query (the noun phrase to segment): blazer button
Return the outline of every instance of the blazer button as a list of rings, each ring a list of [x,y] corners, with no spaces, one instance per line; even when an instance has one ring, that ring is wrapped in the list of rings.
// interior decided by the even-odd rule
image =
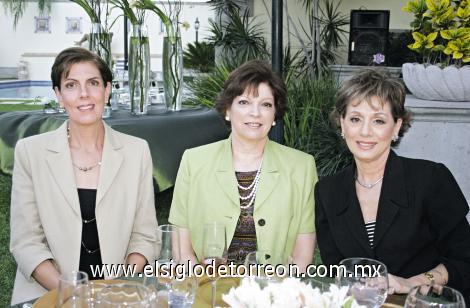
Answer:
[[[259,227],[260,226],[264,226],[265,224],[265,220],[263,219],[259,219],[258,222]]]

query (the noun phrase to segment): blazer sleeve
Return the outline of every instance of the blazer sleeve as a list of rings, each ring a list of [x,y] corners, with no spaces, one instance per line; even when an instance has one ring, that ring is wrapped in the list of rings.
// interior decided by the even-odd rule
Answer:
[[[437,235],[438,241],[437,245],[441,255],[441,262],[447,269],[449,276],[448,285],[457,289],[462,290],[470,289],[470,227],[466,218],[469,208],[464,196],[457,183],[449,170],[442,164],[436,164],[433,177],[433,184],[431,188],[431,193],[427,202],[428,215],[432,229]]]
[[[319,247],[321,257],[323,264],[330,265],[337,265],[344,258],[337,247],[331,233],[330,226],[325,208],[324,209],[325,204],[322,203],[322,199],[321,192],[320,183],[317,183],[315,187],[315,222],[316,228],[317,240]]]
[[[19,140],[15,148],[13,176],[12,181],[11,207],[10,228],[11,232],[10,237],[10,250],[14,257],[18,265],[19,270],[28,281],[33,281],[31,276],[36,267],[42,262],[48,259],[53,259],[53,256],[49,248],[43,228],[37,207],[30,165],[24,140]]]
[[[315,232],[315,222],[314,218],[315,212],[314,192],[315,184],[318,180],[316,169],[315,162],[312,156],[309,156],[310,159],[307,160],[308,164],[306,167],[306,179],[303,191],[302,201],[301,216],[299,231],[300,234],[305,233],[310,233]]]
[[[173,224],[184,228],[188,228],[187,214],[188,200],[190,181],[190,176],[187,151],[185,151],[183,155],[177,175],[169,217],[169,222]]]
[[[136,215],[135,213],[133,228],[128,248],[127,255],[134,252],[144,255],[148,262],[153,262],[155,259],[155,255],[159,248],[159,243],[157,242],[156,231],[158,225],[156,215],[154,198],[153,179],[152,173],[153,169],[150,151],[146,141],[142,152],[141,171],[141,176],[139,186],[139,200],[136,206]]]

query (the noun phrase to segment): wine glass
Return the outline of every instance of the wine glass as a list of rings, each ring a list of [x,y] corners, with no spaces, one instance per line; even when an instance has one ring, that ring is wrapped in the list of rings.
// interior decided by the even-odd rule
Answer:
[[[59,277],[58,296],[57,295],[56,307],[69,307],[73,305],[79,298],[83,299],[83,298],[87,297],[88,288],[84,288],[88,285],[88,277],[87,273],[80,271],[73,271],[61,274]]]
[[[100,303],[99,307],[108,308],[121,308],[125,307],[134,308],[149,308],[154,307],[155,304],[153,294],[151,290],[143,285],[137,283],[125,282],[127,283],[112,284],[103,288],[98,294],[97,297]]]
[[[358,304],[366,306],[368,308],[376,308],[381,306],[385,301],[387,296],[388,284],[387,269],[384,264],[376,260],[364,258],[350,258],[342,260],[339,264],[339,270],[336,279],[338,286],[348,286],[349,288],[348,294],[354,297]]]
[[[261,287],[266,286],[268,282],[278,282],[283,277],[289,276],[291,270],[295,267],[291,267],[293,261],[290,255],[280,252],[269,252],[265,250],[258,250],[254,252],[248,253],[245,259],[245,267],[247,271],[246,274],[250,276],[255,276],[255,280],[259,283]]]
[[[168,293],[168,304],[169,308],[191,308],[192,304],[194,303],[196,294],[198,287],[198,282],[196,277],[192,276],[188,276],[183,279],[173,279],[171,282],[171,288]]]
[[[203,233],[203,247],[202,251],[203,257],[203,262],[206,266],[207,272],[212,284],[212,307],[215,307],[216,291],[216,284],[218,277],[217,272],[218,266],[227,264],[227,257],[226,228],[223,223],[217,221],[204,224]]]
[[[425,308],[429,307],[438,308],[465,308],[464,299],[460,292],[449,287],[436,284],[432,285],[425,285],[417,286],[411,289],[407,296],[404,308]]]
[[[179,229],[176,225],[165,224],[157,227],[157,241],[161,243],[161,248],[156,260],[153,276],[144,276],[143,284],[151,289],[154,293],[156,297],[163,300],[167,297],[167,293],[171,286],[172,277],[170,277],[171,271],[171,267],[175,266],[180,260],[180,252]]]

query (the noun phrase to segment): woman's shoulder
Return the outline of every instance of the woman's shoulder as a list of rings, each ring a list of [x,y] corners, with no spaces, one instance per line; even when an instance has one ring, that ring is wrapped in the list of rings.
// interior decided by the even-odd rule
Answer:
[[[204,156],[218,153],[224,149],[224,147],[229,146],[229,140],[225,139],[223,140],[222,140],[207,144],[187,149],[185,152],[186,154],[192,157]]]
[[[301,165],[314,163],[314,157],[310,154],[304,152],[278,143],[273,141],[269,141],[268,146],[269,144],[269,150],[275,155],[279,157],[284,161],[288,162],[290,165],[295,164],[299,164]]]

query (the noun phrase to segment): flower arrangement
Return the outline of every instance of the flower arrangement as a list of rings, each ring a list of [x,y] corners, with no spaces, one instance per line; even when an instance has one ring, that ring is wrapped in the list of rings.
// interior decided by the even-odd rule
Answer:
[[[328,292],[322,292],[317,288],[312,288],[311,285],[304,283],[298,279],[294,278],[287,278],[280,282],[269,282],[266,287],[261,288],[254,278],[244,278],[239,287],[231,289],[228,294],[223,295],[223,300],[232,307],[237,308],[260,308],[269,307],[278,308],[291,307],[298,308],[302,307],[311,308],[335,308],[339,307],[346,308],[356,308],[365,307],[359,305],[353,298],[347,295],[348,287],[342,287],[340,288],[335,285],[331,285]]]
[[[410,0],[402,10],[413,14],[415,18],[410,25],[411,25],[414,42],[407,47],[422,56],[422,61],[426,64],[440,64],[444,66],[452,65],[461,66],[470,62],[470,4],[468,0]]]
[[[143,24],[145,17],[145,10],[138,8],[136,4],[137,4],[138,1],[134,0],[110,0],[108,1],[116,7],[122,10],[123,14],[128,18],[131,23],[131,24],[135,25],[139,24]]]

